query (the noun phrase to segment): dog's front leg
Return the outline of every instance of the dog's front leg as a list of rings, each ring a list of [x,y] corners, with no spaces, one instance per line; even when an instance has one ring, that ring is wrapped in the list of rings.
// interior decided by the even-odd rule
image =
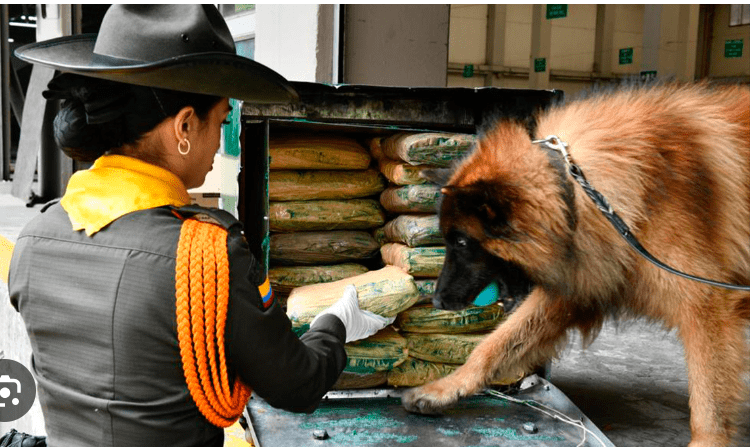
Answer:
[[[456,403],[460,398],[472,395],[481,390],[496,376],[505,376],[534,368],[556,354],[556,345],[565,334],[570,322],[570,313],[563,310],[561,300],[548,297],[541,289],[536,288],[510,316],[478,345],[464,364],[450,375],[420,387],[409,389],[402,397],[402,403],[408,411],[427,414],[434,414]]]

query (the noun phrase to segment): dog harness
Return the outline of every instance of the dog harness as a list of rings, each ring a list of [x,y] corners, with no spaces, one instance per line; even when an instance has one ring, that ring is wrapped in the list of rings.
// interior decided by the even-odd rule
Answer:
[[[549,135],[544,140],[532,140],[533,143],[558,153],[562,156],[568,172],[577,182],[599,210],[617,231],[620,235],[637,253],[656,266],[666,271],[681,277],[713,286],[736,290],[750,291],[750,286],[725,283],[687,274],[669,266],[656,258],[642,246],[623,219],[614,211],[607,199],[588,182],[579,166],[574,163],[568,149],[568,144],[555,135]]]

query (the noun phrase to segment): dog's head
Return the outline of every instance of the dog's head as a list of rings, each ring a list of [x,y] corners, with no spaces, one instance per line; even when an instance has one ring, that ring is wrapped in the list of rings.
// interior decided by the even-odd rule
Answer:
[[[446,259],[439,278],[433,303],[438,308],[457,310],[468,306],[484,288],[494,280],[499,285],[500,299],[508,311],[535,287],[546,287],[558,293],[565,293],[571,259],[574,255],[571,247],[575,221],[570,200],[566,200],[564,181],[546,153],[532,143],[524,127],[516,123],[505,122],[500,124],[480,139],[473,151],[452,173],[434,171],[427,176],[433,181],[443,185],[440,209],[440,227],[446,243]]]

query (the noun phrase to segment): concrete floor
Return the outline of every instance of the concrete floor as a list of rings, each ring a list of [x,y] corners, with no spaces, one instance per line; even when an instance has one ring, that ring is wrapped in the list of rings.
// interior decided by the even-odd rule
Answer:
[[[611,324],[605,326],[597,340],[586,351],[582,350],[580,340],[573,338],[569,347],[552,366],[552,382],[568,396],[617,446],[661,447],[687,445],[690,439],[687,382],[682,346],[677,337],[654,326],[636,323],[617,326]],[[0,281],[0,350],[6,357],[28,363],[28,344],[20,319],[8,303],[6,286]],[[26,208],[22,201],[10,196],[10,183],[0,182],[0,234],[14,242],[24,224],[36,214],[40,207]],[[43,429],[40,411],[36,408],[23,419],[12,424],[0,423],[0,433],[6,432],[11,426],[37,434]],[[740,446],[750,446],[750,400],[745,405],[747,415],[743,427],[744,432],[738,441]]]
[[[580,340],[574,340],[559,360],[553,363],[551,381],[571,399],[604,433],[616,446],[662,447],[687,445],[690,440],[687,376],[682,344],[674,333],[669,333],[656,326],[642,323],[625,323],[618,326],[612,324],[606,325],[597,339],[587,350],[582,350]],[[738,446],[750,446],[750,400],[745,402],[741,434],[738,439]]]

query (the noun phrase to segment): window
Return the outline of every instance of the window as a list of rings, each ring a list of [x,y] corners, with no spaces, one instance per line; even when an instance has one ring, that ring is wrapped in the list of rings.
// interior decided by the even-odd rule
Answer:
[[[731,6],[730,17],[730,21],[729,26],[739,26],[746,25],[750,24],[750,5],[741,5],[733,4]]]
[[[219,6],[221,14],[226,18],[232,17],[238,15],[251,12],[255,10],[255,4],[221,4]]]

